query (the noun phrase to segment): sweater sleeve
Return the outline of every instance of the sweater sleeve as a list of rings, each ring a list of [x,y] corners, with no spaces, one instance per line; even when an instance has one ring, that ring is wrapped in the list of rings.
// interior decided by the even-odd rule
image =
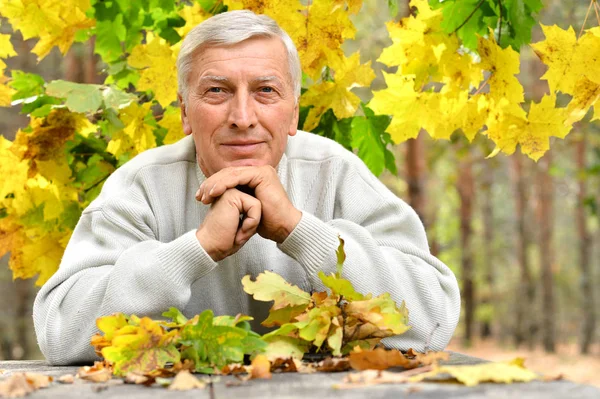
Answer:
[[[149,209],[137,209],[133,212],[107,213],[98,207],[83,214],[66,249],[59,269],[42,288],[36,298],[33,311],[34,324],[39,345],[43,354],[51,365],[62,365],[97,360],[89,340],[96,331],[96,318],[118,312],[156,316],[171,306],[183,308],[189,300],[191,293],[191,284],[214,268],[216,264],[203,249],[196,238],[195,231],[190,231],[167,243],[157,241],[151,229],[143,221],[152,215]]]
[[[304,211],[300,222],[279,248],[297,261],[305,270],[314,290],[324,291],[325,287],[317,276],[321,269],[327,274],[335,272],[336,257],[335,252],[339,243],[337,236],[341,236],[345,241],[346,259],[342,273],[343,277],[349,279],[360,293],[379,295],[387,291],[399,305],[404,300],[408,309],[410,330],[402,335],[387,338],[383,341],[387,346],[405,350],[412,348],[422,352],[429,341],[430,350],[443,350],[451,339],[460,315],[460,295],[456,278],[450,269],[430,253],[423,225],[413,209],[394,195],[364,168],[360,166],[341,172],[336,186],[334,218],[324,221]]]

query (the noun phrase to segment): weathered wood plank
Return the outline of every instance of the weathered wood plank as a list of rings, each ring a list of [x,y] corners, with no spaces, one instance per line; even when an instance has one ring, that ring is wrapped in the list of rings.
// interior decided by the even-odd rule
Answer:
[[[348,373],[324,373],[306,374],[288,373],[286,374],[274,374],[272,380],[254,380],[242,382],[230,376],[216,378],[213,389],[215,398],[242,398],[247,399],[280,398],[317,399],[324,398],[359,399],[399,398],[408,397],[412,399],[429,398],[508,398],[513,397],[520,398],[543,399],[552,398],[595,399],[600,398],[600,389],[567,381],[544,382],[538,381],[505,385],[497,384],[482,384],[476,387],[468,388],[458,384],[446,383],[422,383],[406,385],[399,384],[374,386],[360,389],[340,390],[334,388],[334,384],[339,384]],[[94,398],[154,399],[159,398],[211,398],[210,389],[181,392],[174,392],[158,387],[147,387],[124,384],[116,379],[104,384],[91,383],[79,380],[71,385],[62,385],[54,382],[51,387],[34,393],[29,398],[71,399]],[[48,366],[44,361],[1,361],[0,366],[5,372],[0,378],[15,372],[35,372],[57,377],[66,374],[75,374],[78,366],[56,367]],[[487,361],[452,352],[448,364],[478,364]]]

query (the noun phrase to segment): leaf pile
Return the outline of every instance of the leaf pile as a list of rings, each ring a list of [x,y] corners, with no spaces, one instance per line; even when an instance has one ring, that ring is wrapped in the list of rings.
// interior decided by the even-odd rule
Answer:
[[[375,347],[383,338],[404,333],[408,330],[408,311],[403,303],[399,308],[388,293],[375,297],[370,294],[364,295],[356,291],[349,280],[342,278],[342,269],[345,258],[344,242],[340,237],[340,243],[337,253],[337,272],[328,276],[321,271],[318,276],[331,293],[319,292],[310,294],[288,283],[280,275],[267,271],[258,275],[254,282],[248,275],[242,279],[244,290],[259,301],[273,301],[268,318],[260,324],[269,327],[278,326],[279,328],[264,335],[263,339],[269,344],[266,353],[269,358],[275,358],[284,355],[301,358],[305,352],[329,352],[335,356],[347,354],[355,347],[370,349]]]

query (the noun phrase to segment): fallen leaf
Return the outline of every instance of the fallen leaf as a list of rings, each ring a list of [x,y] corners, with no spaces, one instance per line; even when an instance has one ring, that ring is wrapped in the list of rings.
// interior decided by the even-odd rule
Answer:
[[[419,375],[411,379],[411,381],[422,381],[426,379],[434,377],[443,378],[448,375],[467,386],[475,386],[482,382],[510,383],[515,382],[527,382],[538,378],[537,374],[527,369],[523,365],[523,359],[517,358],[508,363],[488,363],[477,365],[445,366],[437,366],[430,372]]]
[[[542,380],[546,382],[553,381],[557,381],[562,380],[565,378],[564,374],[560,373],[561,374],[551,375],[544,375],[542,378]]]
[[[328,358],[318,363],[316,369],[321,372],[337,372],[346,371],[351,368],[349,358]]]
[[[67,374],[58,378],[57,382],[64,384],[70,384],[74,383],[74,376],[71,374]]]
[[[429,366],[408,370],[401,372],[393,372],[378,370],[368,370],[352,373],[346,376],[341,384],[334,385],[334,388],[339,389],[347,389],[358,388],[382,384],[388,384],[407,383],[411,381],[410,378],[422,373],[430,372],[433,369]]]
[[[265,355],[258,355],[251,361],[250,379],[271,379],[272,376],[270,371],[271,367],[271,363]]]
[[[112,378],[112,371],[110,367],[106,367],[104,362],[96,361],[93,366],[84,366],[78,369],[77,377],[84,380],[95,382],[106,382]]]
[[[221,373],[224,375],[234,375],[246,373],[248,372],[246,368],[243,364],[237,363],[233,363],[231,364],[226,365],[221,369]]]
[[[26,378],[28,383],[35,389],[45,388],[53,381],[53,377],[45,375],[34,373],[30,373],[26,372],[25,375]]]
[[[138,373],[132,372],[128,372],[130,373],[127,373],[124,379],[124,382],[130,384],[135,384],[137,385],[141,384],[145,384],[149,381],[149,377],[143,375]]]
[[[363,351],[359,348],[349,354],[349,362],[352,368],[356,370],[365,370],[369,369],[376,370],[384,370],[393,367],[397,367],[414,368],[413,365],[417,363],[413,360],[409,359],[398,350],[387,350],[382,348],[378,348],[373,350],[367,350]]]
[[[424,354],[415,352],[415,359],[423,366],[435,364],[440,361],[449,359],[449,352],[435,352],[431,351]]]
[[[181,370],[176,376],[173,381],[168,388],[170,390],[174,390],[185,391],[195,389],[201,389],[205,388],[206,384],[205,382],[199,380],[188,371],[186,370]]]
[[[32,385],[28,383],[27,379],[24,373],[16,373],[0,383],[0,397],[13,398],[23,397],[35,391],[35,389]]]
[[[300,360],[292,358],[292,357],[286,358],[277,358],[271,361],[271,370],[275,372],[298,372],[297,364],[303,364]]]

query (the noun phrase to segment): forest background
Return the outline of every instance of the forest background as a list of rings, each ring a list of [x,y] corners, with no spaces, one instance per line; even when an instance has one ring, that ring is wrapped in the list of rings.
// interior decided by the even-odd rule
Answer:
[[[432,251],[454,271],[459,280],[464,297],[470,297],[450,348],[490,359],[510,357],[516,353],[528,357],[531,368],[561,370],[571,378],[600,385],[600,332],[593,321],[598,319],[600,294],[592,298],[582,294],[584,285],[600,286],[600,271],[600,123],[589,123],[589,114],[564,140],[552,139],[550,150],[537,163],[518,152],[510,156],[500,155],[487,159],[495,145],[479,134],[471,143],[457,133],[448,140],[433,140],[425,133],[390,148],[394,154],[398,174],[385,170],[380,177],[383,182],[418,211],[426,226]],[[0,260],[0,359],[29,359],[41,357],[35,341],[31,317],[32,302],[36,292],[35,279],[12,279],[7,255]],[[8,67],[42,75],[46,81],[61,79],[77,82],[103,83],[102,66],[89,44],[76,43],[64,57],[55,48],[38,64],[32,51],[35,40],[24,41],[17,32],[12,40],[18,55],[7,60]],[[370,61],[375,74],[371,89],[381,91],[385,86],[382,70],[388,70],[378,59],[391,42],[385,22],[390,20],[389,4],[382,0],[364,0],[361,12],[350,17],[356,28],[356,37],[345,41],[343,47],[347,57],[359,50],[361,64]],[[536,20],[545,25],[572,26],[579,33],[591,4],[586,0],[570,2],[546,0]],[[526,101],[538,102],[549,90],[547,81],[540,79],[546,68],[527,44],[521,48],[519,81],[524,85]],[[0,108],[0,133],[12,141],[17,129],[26,127],[30,120],[14,108]],[[409,14],[408,1],[400,0],[397,5],[396,21]],[[352,90],[366,103],[374,93],[368,88],[356,88]],[[541,41],[545,36],[537,23],[533,29],[531,42]],[[1,33],[13,33],[4,19],[0,25]],[[587,26],[598,26],[593,11]]]

